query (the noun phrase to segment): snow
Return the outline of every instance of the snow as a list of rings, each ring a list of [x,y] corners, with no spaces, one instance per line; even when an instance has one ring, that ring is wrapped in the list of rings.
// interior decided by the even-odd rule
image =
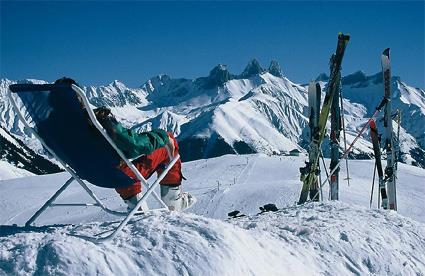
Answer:
[[[9,179],[25,177],[25,176],[29,176],[33,175],[32,173],[8,163],[8,162],[1,160],[0,161],[0,181]]]
[[[309,203],[301,206],[296,205],[301,185],[298,169],[307,157],[282,157],[258,154],[241,156],[229,155],[216,158],[183,163],[183,173],[188,179],[182,188],[198,197],[198,203],[186,213],[170,212],[154,213],[134,219],[114,241],[101,244],[95,244],[66,234],[71,233],[93,234],[115,226],[117,218],[107,214],[94,207],[59,207],[50,209],[40,217],[35,226],[28,229],[21,226],[62,183],[70,176],[65,173],[0,181],[0,275],[55,275],[59,274],[76,275],[141,275],[352,275],[423,275],[425,271],[425,216],[422,205],[425,199],[424,170],[416,167],[400,164],[397,181],[399,212],[380,210],[376,209],[376,200],[370,210],[369,202],[373,162],[369,160],[349,161],[351,181],[349,187],[342,179],[340,183],[340,202]],[[113,190],[94,187],[95,192],[113,209],[124,210],[124,205]],[[73,183],[57,202],[80,202],[89,200],[82,189]],[[259,206],[273,202],[281,209],[277,212],[257,215]],[[227,221],[227,212],[239,210],[249,216]],[[345,179],[345,167],[342,167],[340,177]],[[324,196],[329,193],[325,185]]]
[[[412,104],[417,106],[421,108],[422,113],[425,113],[425,105],[424,96],[425,92],[423,90],[415,89],[406,85],[405,83],[401,82],[397,84],[401,94],[400,100],[405,103],[408,104]]]

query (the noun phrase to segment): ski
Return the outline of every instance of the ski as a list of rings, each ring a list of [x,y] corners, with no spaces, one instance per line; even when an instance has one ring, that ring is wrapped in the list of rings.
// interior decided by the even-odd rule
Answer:
[[[319,118],[317,131],[312,134],[313,138],[310,144],[309,149],[310,156],[306,166],[300,169],[302,182],[303,182],[302,188],[298,204],[302,204],[306,202],[310,189],[317,181],[317,176],[319,172],[318,166],[318,162],[321,145],[326,133],[326,125],[329,115],[331,103],[333,102],[333,98],[339,85],[341,77],[340,70],[342,61],[346,47],[351,36],[340,33],[339,32],[336,52],[331,56],[331,72],[326,94]]]
[[[385,107],[384,118],[384,126],[385,130],[384,135],[384,146],[387,156],[387,164],[385,170],[385,178],[387,182],[388,196],[388,202],[390,210],[397,210],[396,194],[395,161],[395,154],[393,140],[393,132],[391,110],[391,77],[390,58],[389,53],[390,49],[388,48],[383,51],[381,58],[381,62],[383,75],[384,91],[384,97],[388,100]]]
[[[372,142],[374,154],[375,159],[376,169],[378,173],[379,184],[379,188],[382,201],[382,207],[385,209],[389,208],[388,207],[388,201],[386,189],[386,185],[383,172],[381,160],[381,152],[380,145],[379,136],[375,120],[371,120],[369,123],[370,127],[370,134]]]
[[[342,128],[343,132],[344,144],[344,151],[348,150],[347,149],[347,145],[346,132],[344,114],[344,110],[343,99],[342,90],[341,88],[339,97],[340,99],[341,117]],[[350,186],[350,179],[348,163],[348,155],[345,159],[346,163],[346,173],[347,177],[343,180],[347,180],[348,186]]]
[[[334,169],[332,169],[328,176],[320,185],[320,192],[326,183],[326,182],[330,181],[330,178],[333,173],[340,167],[341,161],[342,160],[346,158],[353,148],[355,144],[364,132],[372,119],[373,121],[375,118],[379,113],[385,105],[387,103],[387,99],[384,97],[380,104],[377,106],[374,112],[371,117],[370,117],[356,136],[355,138],[349,146],[342,155],[339,162],[336,165]],[[319,192],[317,192],[315,196],[311,199],[315,199],[318,196]]]
[[[321,89],[320,84],[313,81],[311,81],[308,88],[309,117],[310,143],[312,142],[314,134],[317,133],[319,117],[320,113],[321,93]],[[310,188],[310,196],[314,194],[318,191],[318,183],[317,179]],[[307,165],[312,162],[312,154],[309,154],[309,160]],[[305,175],[304,173],[300,175]],[[303,170],[302,168],[299,170]]]
[[[338,162],[340,157],[339,148],[340,137],[341,123],[341,115],[339,102],[340,102],[339,98],[340,96],[341,84],[339,81],[338,86],[338,92],[334,96],[331,106],[331,121],[330,144],[330,156],[331,160],[330,165],[330,170],[333,170]],[[339,190],[339,169],[338,167],[331,176],[330,181],[330,191],[331,197],[330,195],[331,200],[338,200]]]

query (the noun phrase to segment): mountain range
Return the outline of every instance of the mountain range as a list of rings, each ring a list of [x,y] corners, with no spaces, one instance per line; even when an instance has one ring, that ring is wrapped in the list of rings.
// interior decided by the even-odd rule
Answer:
[[[137,88],[130,88],[120,81],[116,80],[105,86],[93,86],[83,87],[92,106],[108,106],[116,116],[125,126],[144,132],[153,128],[162,128],[172,132],[177,136],[180,144],[181,155],[184,161],[213,157],[233,153],[241,154],[261,152],[271,155],[283,155],[296,148],[305,153],[308,147],[307,85],[294,83],[284,75],[279,63],[272,61],[268,69],[263,68],[256,59],[252,59],[240,75],[231,73],[226,66],[221,64],[213,68],[208,76],[194,79],[176,78],[164,74],[153,77]],[[393,110],[401,109],[402,117],[400,131],[400,150],[399,161],[425,168],[425,90],[408,86],[399,76],[391,78]],[[344,118],[346,129],[347,143],[351,143],[383,97],[382,73],[369,76],[359,71],[342,78],[342,87]],[[16,137],[39,154],[44,154],[42,147],[24,128],[11,107],[7,94],[7,87],[14,82],[46,83],[39,80],[14,81],[4,79],[0,80],[0,98],[4,104],[0,108],[0,124],[3,129]],[[368,132],[357,142],[350,158],[371,158],[373,153]],[[328,78],[326,74],[320,74],[316,79],[322,86],[323,100]],[[329,142],[326,138],[322,147],[326,157],[329,153]],[[382,120],[378,120],[378,128],[382,127]],[[342,152],[344,149],[344,141],[340,142]],[[394,130],[398,129],[394,122]]]

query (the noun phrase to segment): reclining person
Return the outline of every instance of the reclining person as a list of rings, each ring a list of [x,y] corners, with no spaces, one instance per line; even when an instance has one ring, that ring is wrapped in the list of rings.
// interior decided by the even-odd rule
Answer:
[[[147,179],[156,171],[159,176],[171,160],[178,153],[179,150],[177,141],[172,133],[159,129],[155,129],[149,132],[138,133],[133,130],[125,128],[118,122],[107,107],[101,107],[93,110],[98,120],[105,129],[118,148],[122,151],[127,158],[132,159],[136,158],[132,162],[141,174]],[[161,198],[170,210],[183,210],[193,205],[196,200],[191,194],[182,192],[181,188],[181,184],[183,177],[181,171],[181,160],[179,159],[160,182]],[[132,185],[124,188],[117,188],[116,190],[131,209],[135,206],[142,195],[141,190],[141,183],[138,181]],[[129,176],[135,178],[134,174],[123,160],[118,167]],[[146,203],[142,208],[142,210],[147,210]]]
[[[156,129],[149,132],[138,133],[130,129],[126,128],[116,120],[109,109],[105,107],[101,107],[94,110],[95,115],[100,123],[117,146],[124,154],[129,159],[134,159],[132,162],[146,180],[156,171],[159,176],[174,156],[178,154],[179,149],[178,144],[175,138],[172,134],[160,129]],[[160,183],[161,198],[170,210],[183,210],[193,205],[197,201],[191,194],[182,192],[181,185],[183,177],[181,171],[181,160],[179,159],[168,172]],[[116,190],[128,206],[129,210],[133,209],[142,196],[141,189],[141,183],[138,181],[133,184],[124,188],[117,188]],[[123,172],[134,179],[138,179],[122,159],[120,164],[116,164]],[[56,80],[55,84],[79,85],[72,79],[66,77]],[[140,207],[144,210],[148,210],[147,204],[145,203]],[[93,125],[87,113],[88,123]]]

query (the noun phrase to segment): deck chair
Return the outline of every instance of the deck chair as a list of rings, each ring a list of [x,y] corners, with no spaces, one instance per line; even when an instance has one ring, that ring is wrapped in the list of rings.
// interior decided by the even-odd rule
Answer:
[[[171,162],[151,186],[132,163],[115,144],[102,126],[97,120],[82,89],[76,85],[72,84],[15,84],[9,86],[9,95],[12,105],[20,119],[51,155],[57,159],[71,176],[24,225],[28,227],[49,207],[64,206],[96,206],[111,214],[125,217],[115,229],[99,233],[91,237],[83,236],[79,237],[95,242],[101,242],[113,239],[137,212],[142,205],[152,194],[161,207],[153,210],[168,210],[166,205],[154,190],[179,158],[179,154],[170,158]],[[144,194],[133,209],[129,212],[119,212],[107,208],[83,180],[83,179],[96,186],[108,188],[118,188],[128,186],[139,180],[144,187]],[[74,180],[85,190],[95,203],[54,203],[58,196],[65,191]],[[136,178],[131,178],[116,167],[122,159],[133,172]],[[93,125],[89,125],[89,119]]]

